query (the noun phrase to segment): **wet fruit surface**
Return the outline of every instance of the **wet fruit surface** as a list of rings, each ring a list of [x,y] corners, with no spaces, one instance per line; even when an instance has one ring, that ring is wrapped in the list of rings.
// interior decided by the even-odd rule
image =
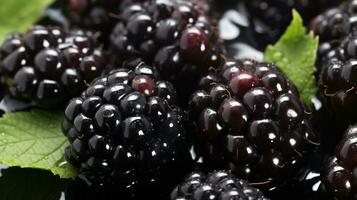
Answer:
[[[190,114],[197,127],[195,151],[203,160],[203,165],[209,169],[229,168],[236,175],[257,184],[264,190],[278,186],[293,177],[299,172],[313,150],[319,142],[308,121],[309,117],[305,112],[305,108],[299,99],[299,94],[293,89],[292,84],[279,70],[275,65],[260,63],[250,60],[243,60],[235,62],[228,61],[224,67],[217,72],[202,78],[200,87],[203,88],[193,94],[189,103]]]
[[[248,199],[265,200],[263,193],[251,186],[245,181],[237,178],[228,171],[216,171],[211,173],[206,176],[201,172],[194,172],[186,176],[184,180],[181,184],[176,186],[174,190],[172,191],[170,199],[172,200],[185,199],[192,200],[211,199],[215,199],[219,198],[224,199]]]
[[[341,140],[343,131],[356,121],[356,57],[357,35],[353,30],[355,25],[356,1],[313,0],[248,0],[239,2],[231,0],[146,0],[58,0],[45,11],[46,16],[36,23],[44,26],[36,26],[21,34],[13,34],[6,38],[0,49],[0,91],[1,99],[7,91],[11,96],[6,96],[0,104],[0,117],[5,111],[26,110],[33,104],[44,108],[59,108],[70,100],[64,111],[65,119],[62,124],[62,130],[70,144],[64,151],[67,161],[78,169],[78,175],[61,195],[61,200],[96,199],[110,200],[117,199],[259,199],[314,199],[339,200],[356,199],[356,141],[355,126],[351,126]],[[299,92],[291,81],[273,64],[261,63],[266,45],[276,42],[290,22],[292,8],[297,9],[305,22],[320,38],[316,76],[319,76],[320,91],[314,99],[313,112],[307,110],[299,98]],[[339,6],[324,11],[326,7]]]
[[[146,63],[158,68],[162,78],[172,82],[178,93],[179,104],[185,107],[187,104],[187,99],[195,88],[200,77],[209,71],[210,68],[217,68],[223,60],[221,43],[219,39],[215,20],[211,15],[208,4],[204,1],[159,1],[151,0],[142,2],[124,1],[122,7],[123,17],[121,21],[117,23],[111,35],[111,39],[112,49],[115,55],[114,59],[116,63],[121,63],[132,57],[141,57]]]
[[[157,80],[155,69],[138,61],[136,66],[130,66],[109,72],[109,74],[95,80],[81,96],[70,101],[65,111],[66,118],[62,125],[64,133],[72,144],[65,149],[65,154],[68,161],[79,169],[78,181],[86,184],[89,189],[103,195],[101,198],[109,198],[119,194],[123,197],[134,199],[139,199],[146,195],[155,198],[160,198],[167,193],[172,186],[177,183],[180,177],[192,169],[193,163],[189,150],[190,142],[184,126],[186,113],[174,104],[176,94],[171,83]]]
[[[59,28],[47,28],[40,26],[36,26],[22,35],[13,35],[6,38],[1,48],[1,68],[5,82],[9,88],[10,95],[17,99],[33,102],[42,107],[51,108],[65,104],[67,100],[79,94],[86,88],[85,84],[101,74],[105,67],[105,63],[101,52],[97,47],[94,37],[89,33],[81,31],[72,31],[68,32]]]
[[[330,158],[325,168],[324,176],[323,178],[326,190],[330,195],[335,197],[339,199],[354,199],[356,194],[356,184],[355,170],[357,162],[356,161],[356,148],[357,142],[356,138],[357,134],[357,128],[355,124],[347,129],[343,138],[336,149],[336,152],[334,156]]]
[[[352,32],[349,36],[344,39],[339,46],[332,50],[327,54],[330,55],[323,58],[319,84],[321,93],[323,94],[323,97],[327,99],[329,107],[334,114],[337,122],[340,127],[346,127],[352,123],[354,123],[357,119],[355,115],[356,109],[355,102],[357,101],[357,97],[355,87],[357,82],[356,75],[356,68],[357,64],[356,61],[357,55],[355,51],[356,42],[356,32]],[[339,51],[341,52],[338,54],[333,55],[330,53]]]

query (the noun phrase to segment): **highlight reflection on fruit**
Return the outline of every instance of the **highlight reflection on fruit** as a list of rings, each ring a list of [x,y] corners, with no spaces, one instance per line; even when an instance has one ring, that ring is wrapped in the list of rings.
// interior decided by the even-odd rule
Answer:
[[[0,12],[0,130],[0,199],[89,200],[141,199],[206,200],[246,199],[251,200],[309,199],[338,200],[357,199],[357,190],[355,172],[356,158],[357,61],[356,0],[343,1],[329,0],[111,0],[3,0]]]

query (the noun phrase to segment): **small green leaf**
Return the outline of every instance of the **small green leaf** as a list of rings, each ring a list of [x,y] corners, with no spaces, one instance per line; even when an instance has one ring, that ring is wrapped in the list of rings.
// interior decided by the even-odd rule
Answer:
[[[0,187],[0,200],[5,200],[60,200],[61,192],[65,191],[69,181],[61,179],[57,176],[53,176],[50,172],[41,170],[30,169],[28,168],[22,169],[15,167],[14,168],[4,169],[1,170]]]
[[[2,0],[0,8],[0,44],[8,33],[15,32],[21,32],[29,28],[34,23],[38,20],[43,13],[43,9],[50,4],[54,0]]]
[[[0,163],[9,166],[18,166],[24,168],[37,168],[52,171],[53,174],[58,175],[62,178],[72,178],[76,176],[76,171],[65,160],[63,155],[64,149],[68,144],[67,138],[61,133],[60,123],[62,119],[62,114],[59,112],[52,112],[40,110],[34,110],[27,112],[19,112],[6,114],[3,118],[0,118]]]
[[[290,25],[286,31],[276,44],[268,46],[265,52],[265,61],[276,63],[287,76],[296,85],[300,92],[302,101],[306,103],[309,107],[313,105],[311,100],[314,96],[317,90],[314,73],[315,69],[316,55],[318,47],[318,37],[315,37],[312,32],[308,34],[305,27],[304,27],[302,19],[298,12],[294,10],[293,13],[293,19]]]

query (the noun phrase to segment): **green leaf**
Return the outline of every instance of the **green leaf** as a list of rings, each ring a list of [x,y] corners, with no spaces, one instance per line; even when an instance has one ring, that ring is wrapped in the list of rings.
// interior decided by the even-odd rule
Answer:
[[[287,76],[290,80],[294,82],[300,92],[302,101],[311,107],[312,105],[312,99],[316,93],[317,89],[314,73],[315,69],[316,55],[318,47],[318,37],[315,37],[312,32],[308,34],[305,27],[304,27],[302,19],[298,12],[294,10],[293,13],[293,19],[290,25],[286,31],[276,44],[268,46],[265,52],[265,61],[276,63]]]
[[[57,176],[53,176],[50,172],[41,170],[37,170],[26,168],[27,169],[22,169],[15,167],[1,171],[0,184],[0,199],[3,200],[60,200],[61,192],[66,190],[67,184],[68,186],[68,181],[61,179]]]
[[[38,20],[43,13],[43,9],[50,4],[54,0],[2,0],[0,8],[0,41],[1,43],[6,35],[12,32],[21,32],[29,28],[34,23]]]
[[[50,170],[53,174],[58,175],[62,178],[72,178],[76,176],[76,171],[65,160],[63,155],[64,149],[68,144],[67,138],[62,133],[60,126],[63,114],[59,112],[54,112],[39,110],[33,110],[28,112],[19,112],[6,114],[3,118],[0,118],[0,163],[9,166],[18,166],[24,168],[35,168],[47,170]]]

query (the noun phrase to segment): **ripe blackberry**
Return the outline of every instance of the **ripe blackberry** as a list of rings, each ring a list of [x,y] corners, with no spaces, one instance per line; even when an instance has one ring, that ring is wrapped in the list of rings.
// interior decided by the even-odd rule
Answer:
[[[344,129],[350,124],[357,122],[357,118],[355,114],[357,111],[357,73],[356,69],[357,65],[357,53],[355,50],[357,47],[357,32],[355,31],[343,40],[339,46],[331,50],[323,60],[319,83],[320,89],[323,95],[327,100],[328,105],[336,119]]]
[[[341,41],[355,28],[357,24],[357,20],[355,16],[357,12],[357,0],[349,0],[351,1],[340,3],[339,7],[334,7],[327,10],[315,18],[311,23],[311,29],[319,36],[320,42],[318,53],[318,58],[320,59],[327,54],[333,49],[340,45]]]
[[[124,61],[129,57],[142,57],[146,63],[151,64],[158,69],[163,79],[172,82],[178,92],[181,105],[185,102],[189,96],[201,75],[207,73],[209,68],[218,66],[221,62],[222,58],[220,54],[221,50],[216,27],[216,21],[209,16],[209,9],[205,0],[188,1],[178,0],[171,1],[153,0],[137,3],[130,1],[124,1],[122,8],[122,16],[121,20],[116,26],[111,36],[111,42],[115,57],[120,62]]]
[[[65,154],[68,161],[79,168],[80,173],[79,177],[86,181],[93,189],[97,189],[105,194],[120,193],[121,197],[141,199],[140,195],[147,196],[151,194],[156,195],[169,190],[165,187],[172,187],[180,177],[192,169],[193,162],[190,153],[190,147],[184,126],[186,114],[175,105],[175,91],[169,82],[158,81],[155,69],[141,62],[133,66],[134,61],[128,63],[123,68],[111,71],[109,74],[95,80],[81,96],[70,101],[65,111],[66,119],[63,123],[63,131],[70,141],[71,145],[66,148]]]
[[[255,188],[251,186],[245,181],[237,178],[229,172],[225,171],[216,171],[206,176],[200,172],[194,172],[187,176],[181,184],[175,187],[171,194],[171,200],[195,200],[224,199],[236,199],[259,200],[268,200],[264,196],[262,192]]]
[[[305,21],[305,22],[309,22],[313,17],[317,16],[320,12],[329,7],[336,5],[341,2],[338,0],[246,0],[247,7],[250,12],[251,16],[250,18],[255,25],[258,32],[264,32],[267,34],[265,44],[269,44],[275,42],[285,30],[291,21],[291,16],[292,9],[297,9]],[[262,46],[265,48],[265,45]]]
[[[196,153],[203,158],[203,165],[209,169],[214,168],[230,168],[234,174],[251,182],[256,183],[265,188],[272,188],[285,182],[302,170],[302,164],[317,144],[317,139],[309,124],[304,105],[300,102],[298,91],[293,85],[274,64],[257,63],[251,60],[229,61],[219,72],[203,77],[200,82],[200,89],[193,94],[189,103],[190,114],[198,130],[196,135],[197,139],[195,147]]]
[[[0,49],[0,69],[9,88],[9,93],[15,98],[34,102],[39,106],[53,108],[63,104],[69,99],[80,94],[86,87],[86,83],[90,82],[96,77],[100,75],[105,65],[101,51],[97,48],[95,39],[91,34],[80,31],[65,31],[58,28],[47,28],[40,26],[36,26],[25,33],[21,35],[10,35],[4,42]]]
[[[343,138],[336,149],[335,155],[330,159],[326,167],[324,175],[324,185],[329,194],[340,200],[349,199],[357,199],[357,179],[356,175],[357,159],[357,153],[356,148],[357,142],[357,124],[356,124],[348,128]]]

